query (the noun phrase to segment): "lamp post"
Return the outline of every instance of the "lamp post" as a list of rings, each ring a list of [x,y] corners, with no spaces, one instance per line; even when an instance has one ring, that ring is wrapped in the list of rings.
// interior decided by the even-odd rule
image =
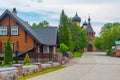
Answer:
[[[38,44],[37,55],[37,62],[39,62],[39,57],[40,49]]]
[[[16,65],[18,62],[18,50],[16,48],[15,55],[16,59],[15,57]]]

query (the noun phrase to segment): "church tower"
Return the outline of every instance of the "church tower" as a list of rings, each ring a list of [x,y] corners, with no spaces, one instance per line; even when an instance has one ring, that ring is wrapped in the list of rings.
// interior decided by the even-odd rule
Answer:
[[[95,38],[95,33],[91,25],[91,19],[89,15],[88,20],[89,21],[84,20],[86,21],[82,24],[81,28],[85,29],[88,37],[89,39],[89,43],[88,47],[84,48],[84,51],[88,51],[89,52],[98,50],[94,47],[93,43]],[[81,25],[81,19],[78,15],[76,11],[76,15],[72,18],[72,21],[76,23],[78,27],[79,26]]]
[[[76,15],[72,18],[72,21],[76,23],[78,27],[79,25],[80,27],[81,19],[78,15],[76,11]]]
[[[86,30],[88,38],[89,38],[89,43],[88,47],[83,50],[85,51],[96,51],[96,49],[93,44],[93,42],[95,38],[95,33],[91,25],[91,19],[89,15],[88,19],[88,23],[85,21],[82,26],[82,28]]]

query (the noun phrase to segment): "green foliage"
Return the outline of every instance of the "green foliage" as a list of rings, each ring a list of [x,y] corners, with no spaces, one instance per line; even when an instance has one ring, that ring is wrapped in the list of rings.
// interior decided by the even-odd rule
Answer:
[[[24,64],[26,65],[30,65],[31,63],[30,59],[28,54],[27,53],[24,59]]]
[[[104,24],[104,25],[101,30],[101,33],[111,28],[116,26],[120,26],[120,23],[116,22],[114,23],[108,23]]]
[[[100,37],[96,37],[94,41],[94,46],[98,49],[103,49],[103,41]]]
[[[102,43],[103,47],[103,48],[107,49],[111,49],[111,48],[115,43],[115,41],[120,39],[120,35],[119,37],[120,33],[120,26],[115,27],[117,26],[114,26],[114,27],[104,31],[104,33],[103,31],[100,37],[103,41],[103,45]]]
[[[63,9],[60,17],[60,22],[59,29],[58,33],[59,31],[59,37],[60,43],[64,43],[67,47],[70,47],[68,48],[72,51],[75,50],[79,50],[77,51],[82,50],[86,47],[87,47],[87,46],[89,42],[88,43],[88,38],[86,32],[86,31],[81,28],[79,27],[81,26],[77,26],[76,23],[75,24],[72,20],[72,18],[67,18],[67,14],[66,16]]]
[[[35,27],[48,27],[49,26],[49,22],[45,21],[41,21],[43,22],[39,22],[37,25],[37,23],[33,23],[32,26]]]
[[[71,46],[71,34],[68,24],[67,19],[68,21],[66,14],[65,16],[64,10],[63,10],[60,17],[60,22],[58,34],[60,43],[64,43],[68,48],[69,46],[69,50]]]
[[[13,62],[13,51],[11,47],[10,40],[9,38],[8,38],[6,43],[4,56],[4,65],[5,65],[9,64]]]
[[[106,51],[106,53],[108,56],[112,56],[113,54],[112,50],[110,49]]]
[[[115,54],[111,52],[111,48],[114,44],[115,46],[115,41],[120,39],[120,35],[119,37],[120,33],[120,23],[108,23],[106,24],[102,27],[102,29],[100,35],[100,37],[98,37],[94,40],[94,44],[97,48],[102,49],[108,50],[107,51],[107,55],[110,55]]]
[[[87,46],[89,42],[88,43],[88,38],[85,30],[76,25],[77,24],[71,21],[69,23],[69,27],[71,31],[72,35],[72,39],[71,40],[72,42],[72,46],[73,50],[78,50],[76,51],[83,50],[86,46],[87,48]]]
[[[67,52],[69,48],[63,43],[61,43],[60,46],[60,50],[62,53],[66,53]]]
[[[83,54],[83,51],[76,51],[78,52],[73,52],[73,56],[74,58],[77,57],[81,58]]]

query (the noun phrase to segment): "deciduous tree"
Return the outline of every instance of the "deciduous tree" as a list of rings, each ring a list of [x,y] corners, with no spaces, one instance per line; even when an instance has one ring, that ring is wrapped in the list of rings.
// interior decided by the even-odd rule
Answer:
[[[48,27],[49,26],[49,22],[47,21],[41,21],[43,22],[39,22],[37,25],[37,23],[33,23],[32,26],[35,27]]]

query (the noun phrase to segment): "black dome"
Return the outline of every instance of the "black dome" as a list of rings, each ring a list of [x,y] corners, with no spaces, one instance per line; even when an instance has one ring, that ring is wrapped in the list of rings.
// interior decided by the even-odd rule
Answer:
[[[76,15],[72,18],[73,22],[81,22],[81,18],[77,15],[77,12]]]
[[[85,21],[83,24],[83,26],[87,26],[89,24]]]

